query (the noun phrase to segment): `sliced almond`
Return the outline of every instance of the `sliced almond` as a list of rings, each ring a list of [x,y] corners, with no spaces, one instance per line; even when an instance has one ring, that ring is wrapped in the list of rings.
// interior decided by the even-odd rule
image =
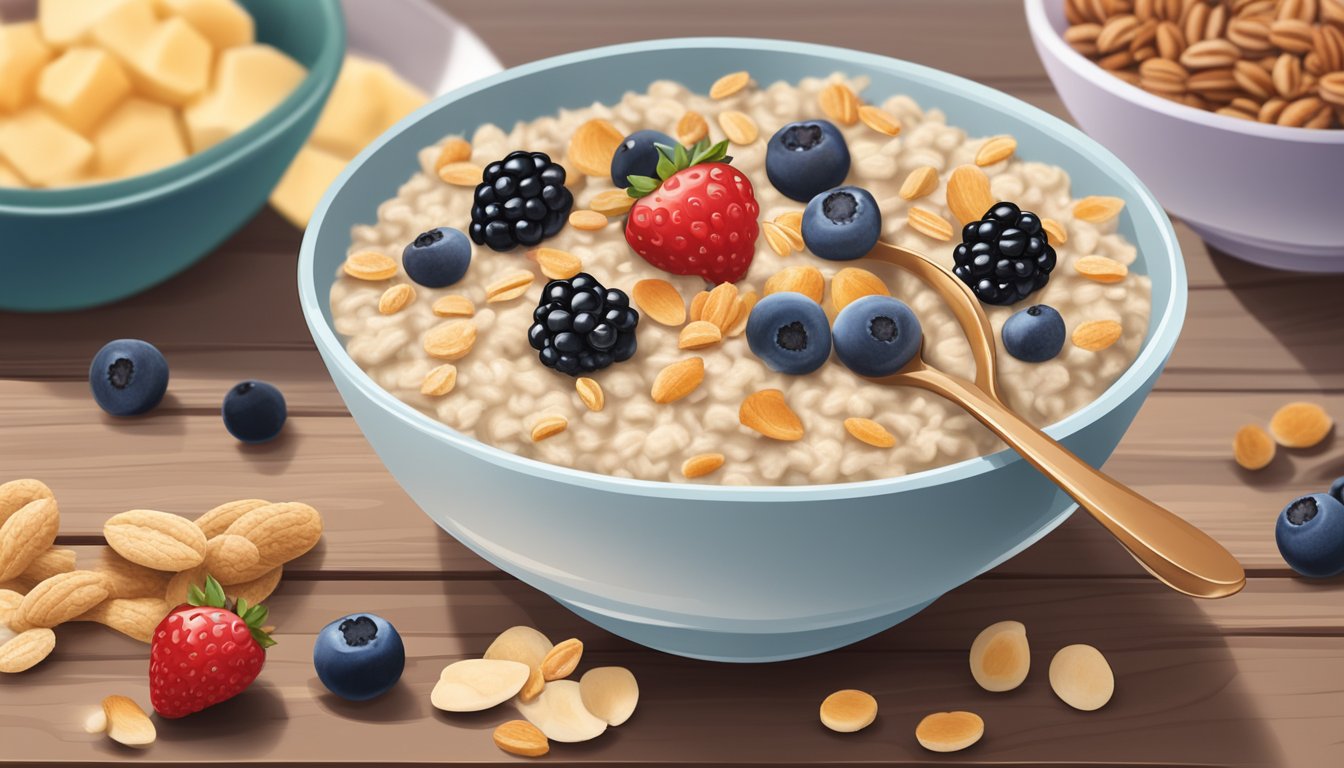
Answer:
[[[975,163],[979,166],[989,166],[1007,159],[1013,155],[1016,150],[1017,142],[1011,135],[1001,135],[988,138],[978,150],[975,157]]]
[[[943,753],[960,751],[973,745],[984,736],[984,724],[982,718],[971,712],[955,711],[934,713],[923,718],[917,726],[915,733],[917,741],[927,750]]]
[[[549,753],[549,742],[544,734],[535,726],[523,720],[514,720],[498,725],[491,736],[496,746],[506,753],[526,757],[539,757]]]
[[[475,322],[469,319],[455,319],[443,323],[429,330],[424,336],[423,347],[426,353],[432,357],[448,361],[454,361],[466,356],[474,345],[477,335],[477,328]]]
[[[890,448],[896,446],[896,438],[884,427],[871,419],[856,417],[851,417],[844,420],[844,427],[851,436],[870,446],[880,448]]]
[[[1074,263],[1075,270],[1084,277],[1100,283],[1116,283],[1124,279],[1128,273],[1128,267],[1121,262],[1105,257],[1093,255],[1079,257]]]
[[[607,217],[596,211],[586,210],[576,210],[571,213],[568,220],[570,225],[579,230],[586,231],[597,231],[606,227],[608,223]]]
[[[874,273],[860,268],[849,267],[839,270],[831,279],[831,300],[837,313],[855,300],[871,295],[891,296],[890,292],[883,280]]]
[[[415,291],[411,285],[402,283],[388,288],[379,299],[378,310],[382,315],[390,315],[398,312],[415,299]]]
[[[1048,236],[1051,245],[1062,245],[1067,242],[1067,232],[1061,223],[1053,219],[1047,218],[1041,218],[1041,226]]]
[[[1279,444],[1288,448],[1311,448],[1323,441],[1333,428],[1333,420],[1325,410],[1318,404],[1306,402],[1294,402],[1285,405],[1277,410],[1270,421],[1269,430]]]
[[[449,164],[470,161],[472,150],[470,143],[459,137],[453,137],[446,140],[441,147],[435,163],[436,171]]]
[[[824,87],[819,94],[819,105],[824,114],[833,121],[842,125],[851,126],[857,123],[859,119],[859,99],[852,89],[842,83],[831,83]]]
[[[706,299],[701,319],[716,324],[722,330],[727,328],[736,315],[736,303],[740,293],[734,283],[722,283],[713,288]]]
[[[791,239],[786,235],[784,229],[775,223],[767,221],[761,223],[760,227],[767,244],[775,254],[781,257],[788,257],[794,251]]]
[[[517,708],[526,719],[541,730],[549,740],[565,743],[584,742],[600,736],[608,727],[607,722],[590,713],[583,704],[580,683],[572,680],[559,680],[547,685],[540,695],[532,702],[519,702]]]
[[[703,358],[693,357],[667,365],[657,375],[652,385],[651,396],[655,403],[666,404],[679,400],[689,395],[704,381],[704,365]]]
[[[614,189],[604,191],[594,196],[590,203],[591,209],[608,217],[619,217],[628,212],[633,205],[635,201],[624,189]]]
[[[450,393],[455,386],[457,378],[457,368],[450,363],[445,363],[434,368],[429,371],[422,382],[420,389],[421,394],[433,397],[439,397]]]
[[[911,227],[923,235],[939,241],[950,241],[953,235],[953,225],[938,214],[916,206],[909,209],[907,221]]]
[[[465,296],[457,295],[449,295],[437,299],[432,306],[432,311],[436,316],[445,317],[472,317],[475,312],[474,303]]]
[[[570,279],[582,271],[582,262],[578,257],[567,251],[546,247],[541,247],[528,251],[528,257],[537,263],[543,275],[552,280]]]
[[[769,438],[784,441],[796,441],[804,436],[804,428],[799,418],[788,406],[782,391],[775,389],[768,389],[753,393],[745,398],[739,409],[739,419],[741,424]]]
[[[1049,680],[1052,689],[1060,699],[1073,708],[1084,711],[1093,711],[1102,707],[1110,700],[1114,692],[1114,676],[1110,666],[1100,651],[1089,645],[1077,644],[1064,647],[1054,655],[1049,668]]]
[[[693,321],[703,319],[703,311],[709,296],[709,292],[702,290],[695,295],[692,300],[689,308],[688,315],[689,319]]]
[[[518,270],[504,275],[486,286],[486,303],[495,303],[507,301],[518,298],[524,294],[536,278],[532,272],[525,270]]]
[[[611,161],[624,136],[614,125],[605,119],[595,118],[587,121],[576,129],[569,142],[567,156],[569,163],[585,175],[599,177],[606,177],[610,175]]]
[[[41,627],[29,628],[12,634],[9,627],[0,626],[0,673],[12,674],[22,672],[32,668],[48,657],[54,649],[56,642],[55,633],[49,628]]]
[[[878,705],[876,699],[869,693],[854,689],[843,689],[828,695],[821,704],[819,713],[822,724],[830,730],[843,733],[857,732],[872,724],[878,714]]]
[[[776,221],[776,225],[787,240],[792,250],[797,251],[802,251],[805,247],[805,242],[803,239],[800,228],[787,226]]]
[[[531,429],[530,436],[533,442],[539,442],[559,434],[567,429],[568,423],[567,419],[562,416],[546,416],[537,421]]]
[[[1020,686],[1027,676],[1030,666],[1030,650],[1024,625],[1016,621],[1003,621],[991,625],[978,634],[970,649],[970,666],[972,675],[978,684],[987,691],[1000,692],[1012,690]]]
[[[991,192],[988,178],[982,169],[974,165],[962,165],[953,170],[947,182],[947,202],[953,214],[962,225],[978,220],[993,207],[995,201]]]
[[[901,125],[899,119],[879,107],[871,105],[863,105],[858,108],[858,117],[865,125],[875,131],[888,136],[898,136],[901,130]]]
[[[1238,429],[1233,442],[1233,452],[1235,461],[1242,467],[1249,470],[1258,470],[1270,465],[1276,454],[1276,442],[1260,425],[1248,424]]]
[[[156,739],[156,729],[151,719],[137,703],[125,696],[113,695],[105,698],[102,703],[103,710],[106,720],[106,734],[113,740],[126,746],[143,747],[152,744]]]
[[[1111,196],[1087,196],[1076,202],[1073,209],[1073,216],[1078,219],[1094,223],[1099,223],[1108,221],[1118,215],[1123,208],[1125,204],[1123,199]]]
[[[727,110],[719,114],[718,119],[719,124],[725,135],[733,144],[744,146],[749,145],[756,141],[759,136],[759,128],[754,120],[746,113],[736,110]]]
[[[911,171],[902,184],[898,193],[900,197],[908,201],[921,198],[933,192],[937,187],[939,180],[938,171],[933,166],[921,166]]]
[[[581,401],[590,411],[599,412],[603,410],[605,401],[604,393],[599,383],[594,379],[587,377],[578,377],[575,382],[577,393]]]
[[[480,166],[470,162],[462,161],[449,163],[438,167],[437,172],[440,179],[449,184],[456,186],[474,187],[482,182],[483,170]]]
[[[817,268],[810,266],[792,266],[784,268],[767,279],[763,287],[764,295],[785,292],[799,293],[820,304],[824,298],[825,278]]]
[[[751,82],[750,74],[746,71],[738,71],[723,76],[713,83],[709,91],[710,98],[718,100],[734,95],[746,87]]]
[[[702,477],[717,471],[725,463],[726,457],[720,453],[703,453],[688,458],[682,463],[681,472],[684,477],[691,479]]]
[[[1101,351],[1113,345],[1120,337],[1122,333],[1122,327],[1120,323],[1113,320],[1097,320],[1083,323],[1076,327],[1072,335],[1073,344],[1082,349],[1090,351]]]
[[[389,256],[375,251],[359,251],[349,256],[343,265],[343,270],[346,275],[360,280],[371,281],[380,281],[389,279],[397,273],[398,267],[397,262]]]
[[[543,657],[540,666],[544,680],[550,682],[567,678],[577,668],[583,653],[583,643],[575,638],[569,638],[557,644]]]
[[[84,721],[83,726],[86,733],[93,734],[101,734],[106,732],[108,725],[106,714],[101,706],[95,710],[91,711]]]
[[[638,281],[631,290],[631,295],[638,309],[648,317],[663,325],[670,326],[679,326],[686,321],[686,310],[684,301],[675,287],[668,281],[656,278],[651,278]]]
[[[801,211],[790,211],[775,218],[774,222],[781,227],[796,233],[801,237],[801,225],[803,214]]]
[[[676,138],[681,143],[687,146],[691,146],[708,136],[708,124],[704,116],[700,113],[692,110],[685,112],[679,120],[675,129]]]
[[[517,695],[529,677],[529,667],[521,662],[493,659],[468,659],[455,662],[445,667],[431,694],[431,703],[438,709],[451,712],[470,712],[486,710],[498,705]]]
[[[580,680],[580,696],[585,709],[611,726],[620,726],[632,716],[638,704],[639,691],[636,679],[630,671],[623,667],[610,666],[594,668],[585,673]]]
[[[545,683],[540,667],[541,662],[553,646],[550,640],[543,634],[534,628],[520,625],[507,629],[494,640],[484,653],[484,659],[513,661],[526,665],[531,671],[519,694],[521,701],[531,701],[544,689]]]
[[[711,346],[720,342],[724,336],[718,325],[701,320],[688,323],[682,330],[679,336],[678,347],[682,349],[699,349]]]
[[[744,332],[751,313],[759,299],[758,295],[754,290],[750,290],[740,295],[737,301],[737,309],[734,319],[723,333],[724,337],[735,337]]]

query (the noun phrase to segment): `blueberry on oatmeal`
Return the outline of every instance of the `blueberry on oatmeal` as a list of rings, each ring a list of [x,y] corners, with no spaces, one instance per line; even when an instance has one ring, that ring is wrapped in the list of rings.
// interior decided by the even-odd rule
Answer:
[[[790,123],[780,128],[768,142],[766,153],[766,173],[772,185],[785,196],[800,202],[807,202],[821,192],[842,185],[849,172],[851,161],[850,152],[843,136],[833,123],[825,120],[811,120]]]
[[[963,229],[962,242],[954,250],[954,273],[972,289],[982,303],[994,305],[1010,305],[1023,300],[1046,285],[1056,264],[1056,254],[1036,214],[1022,210],[1012,202],[1000,202],[988,210],[981,220],[969,222]]]
[[[661,132],[653,130],[639,130],[625,137],[614,153],[611,163],[611,180],[616,187],[626,188],[630,185],[629,177],[633,175],[648,177],[656,177],[656,170],[660,156],[656,144],[673,149],[678,143],[673,138]]]
[[[750,350],[771,369],[781,373],[796,375],[811,373],[825,363],[830,354],[832,344],[828,318],[819,304],[803,294],[794,292],[781,292],[768,295],[758,301],[751,311],[745,330]]]
[[[633,357],[637,347],[636,336],[639,314],[630,304],[629,297],[621,290],[605,288],[588,273],[580,273],[572,278],[551,281],[544,288],[528,332],[529,343],[538,353],[540,361],[547,367],[572,376],[600,370]]]
[[[867,190],[852,186],[842,186],[818,194],[811,199],[804,211],[801,228],[801,233],[808,250],[818,257],[830,260],[851,260],[863,257],[874,247],[880,236],[882,224],[881,214],[874,198]]]
[[[403,249],[402,264],[408,276],[415,282],[425,287],[438,288],[449,286],[459,281],[466,273],[471,261],[471,245],[466,236],[459,230],[447,227],[440,227],[421,234]]]
[[[833,332],[834,345],[840,361],[853,372],[866,377],[880,377],[896,373],[920,352],[923,337],[920,322],[908,305],[890,296],[869,295],[850,303],[836,317]]]
[[[1053,359],[1062,351],[1066,336],[1065,322],[1059,312],[1052,307],[1042,304],[1031,306],[1012,315],[1004,323],[1001,332],[1004,348],[1011,356],[1024,362],[1039,363]]]
[[[564,186],[567,171],[543,152],[514,151],[501,160],[491,163],[484,169],[481,183],[475,188],[469,232],[472,241],[479,245],[486,245],[496,251],[508,251],[518,246],[533,246],[558,233],[564,226],[573,204],[572,193]]]

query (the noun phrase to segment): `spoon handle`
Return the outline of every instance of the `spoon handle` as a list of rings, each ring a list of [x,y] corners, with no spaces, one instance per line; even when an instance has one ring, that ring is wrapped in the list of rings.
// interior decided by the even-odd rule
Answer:
[[[905,381],[938,394],[960,405],[1074,499],[1117,538],[1122,545],[1152,574],[1173,589],[1195,597],[1216,598],[1229,596],[1243,589],[1246,574],[1240,564],[1222,545],[1195,526],[1101,472],[969,382],[934,369],[926,368],[904,375]]]

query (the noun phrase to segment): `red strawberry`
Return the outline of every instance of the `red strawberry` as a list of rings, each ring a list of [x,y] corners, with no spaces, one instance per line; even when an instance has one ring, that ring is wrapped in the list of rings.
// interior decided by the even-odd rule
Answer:
[[[713,283],[736,282],[746,275],[752,260],[759,231],[757,220],[760,211],[751,183],[744,174],[728,164],[727,141],[711,146],[706,138],[692,147],[656,145],[660,155],[657,168],[658,177],[630,176],[628,193],[638,198],[628,215],[625,236],[630,246],[651,265],[673,274],[699,275]]]
[[[204,592],[195,585],[190,586],[189,603],[173,610],[156,628],[151,641],[150,693],[152,706],[164,718],[180,718],[232,698],[247,688],[259,674],[265,661],[265,649],[276,644],[261,627],[269,613],[263,605],[249,606],[245,599],[239,599],[235,611],[227,610],[223,588],[213,577],[207,576]]]

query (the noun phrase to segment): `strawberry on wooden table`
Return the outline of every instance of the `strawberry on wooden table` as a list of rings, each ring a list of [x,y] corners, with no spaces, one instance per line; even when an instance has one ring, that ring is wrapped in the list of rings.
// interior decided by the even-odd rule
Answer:
[[[711,145],[706,138],[693,147],[656,145],[660,156],[656,170],[658,178],[630,175],[628,194],[637,199],[628,216],[625,233],[628,244],[651,265],[673,274],[698,275],[713,283],[735,282],[745,277],[752,260],[759,231],[758,218],[760,211],[750,180],[728,162],[726,141]]]
[[[187,604],[174,609],[156,628],[151,641],[150,690],[152,707],[164,718],[180,718],[232,698],[247,688],[258,676],[265,661],[265,649],[276,644],[263,628],[268,612],[263,605],[250,605],[242,598],[231,611],[222,586],[212,576],[207,576],[204,589],[191,585]]]

